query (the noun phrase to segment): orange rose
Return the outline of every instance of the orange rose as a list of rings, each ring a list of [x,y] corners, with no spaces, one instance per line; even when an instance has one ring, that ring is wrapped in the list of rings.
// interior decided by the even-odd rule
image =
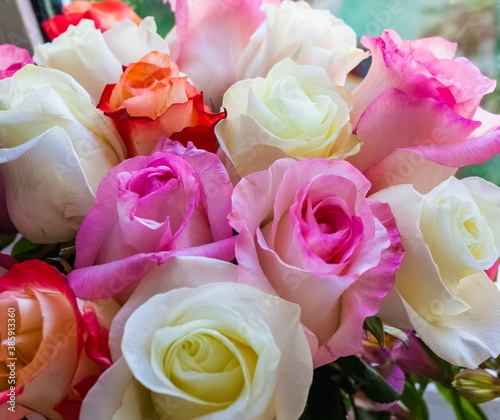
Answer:
[[[118,0],[106,0],[101,2],[83,1],[74,1],[63,8],[63,15],[57,15],[52,18],[42,23],[43,28],[51,40],[55,38],[67,30],[69,25],[77,25],[83,19],[89,19],[94,21],[96,28],[104,32],[123,20],[127,19],[139,26],[142,20],[129,5]]]
[[[98,107],[112,118],[127,147],[129,157],[140,155],[149,155],[160,138],[164,136],[186,145],[188,141],[192,141],[196,147],[210,151],[215,151],[217,143],[214,131],[215,124],[226,115],[225,111],[220,113],[211,113],[204,104],[202,93],[198,93],[195,87],[189,83],[186,76],[180,76],[178,67],[166,53],[152,52],[142,58],[139,62],[130,64],[124,71],[117,84],[106,86]]]

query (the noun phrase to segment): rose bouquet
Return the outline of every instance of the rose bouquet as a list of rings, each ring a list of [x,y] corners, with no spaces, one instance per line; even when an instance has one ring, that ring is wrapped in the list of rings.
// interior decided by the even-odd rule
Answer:
[[[500,152],[500,117],[479,107],[482,97],[496,88],[467,58],[455,58],[456,45],[438,37],[407,41],[390,29],[375,37],[363,37],[358,48],[355,31],[327,11],[314,9],[305,1],[253,0],[169,0],[176,23],[164,40],[157,32],[154,17],[141,18],[128,6],[116,0],[98,3],[75,1],[43,26],[53,41],[35,47],[34,57],[13,45],[0,45],[0,250],[0,352],[1,370],[0,407],[2,419],[280,419],[429,419],[424,392],[433,382],[461,419],[486,419],[478,404],[499,396],[500,292],[495,281],[500,252],[500,188],[478,177],[456,179],[457,168],[483,162]],[[368,73],[353,84],[351,71],[370,56]]]

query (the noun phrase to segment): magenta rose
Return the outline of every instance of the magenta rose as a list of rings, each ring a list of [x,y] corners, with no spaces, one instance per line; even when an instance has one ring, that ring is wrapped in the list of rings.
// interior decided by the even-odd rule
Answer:
[[[312,159],[300,161],[282,159],[277,161],[266,171],[253,173],[242,179],[234,189],[232,211],[229,217],[230,223],[239,233],[236,244],[236,255],[241,276],[249,284],[270,293],[274,293],[301,306],[301,322],[314,335],[310,338],[319,347],[314,358],[315,366],[326,364],[342,356],[352,355],[360,349],[363,332],[364,319],[377,313],[382,298],[388,294],[394,283],[395,271],[400,265],[404,253],[390,208],[385,204],[365,198],[371,185],[362,174],[347,162]]]
[[[0,79],[11,77],[17,70],[21,69],[24,65],[29,64],[35,64],[29,53],[26,49],[20,48],[14,45],[10,44],[2,44],[0,47]]]
[[[186,148],[178,143],[168,141],[161,151],[150,156],[140,156],[129,159],[116,166],[102,181],[97,192],[95,204],[84,220],[76,239],[76,268],[69,276],[69,281],[77,296],[88,299],[103,298],[117,295],[129,286],[128,292],[154,266],[175,255],[204,256],[227,260],[234,259],[234,242],[232,238],[232,230],[227,221],[232,190],[228,175],[218,157],[214,154],[194,148],[191,144]]]
[[[406,183],[412,183],[420,192],[427,192],[456,172],[456,168],[468,165],[481,163],[500,152],[500,124],[478,107],[483,96],[494,90],[496,82],[486,77],[466,58],[454,58],[457,45],[438,37],[428,38],[412,41],[403,41],[394,30],[386,30],[380,38],[362,37],[362,44],[372,52],[372,64],[366,77],[353,92],[354,104],[350,119],[355,126],[354,132],[365,142],[360,152],[347,159],[365,174],[372,183],[372,191],[377,191],[391,185]]]

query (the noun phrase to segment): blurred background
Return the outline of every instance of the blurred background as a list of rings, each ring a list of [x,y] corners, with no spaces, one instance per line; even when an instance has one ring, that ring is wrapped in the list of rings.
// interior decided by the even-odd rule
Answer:
[[[422,0],[418,1],[390,0],[307,0],[316,8],[328,9],[335,15],[341,18],[356,31],[359,40],[363,35],[378,36],[386,28],[393,28],[405,39],[414,39],[431,36],[440,36],[458,43],[458,56],[466,56],[476,64],[485,75],[500,81],[500,0]],[[67,4],[70,0],[0,0],[0,43],[12,43],[32,51],[32,45],[44,41],[43,34],[39,27],[39,23],[61,12],[62,5]],[[141,17],[150,16],[155,17],[160,35],[165,36],[174,24],[174,19],[168,5],[164,5],[162,0],[125,0]],[[485,164],[466,168],[461,171],[462,176],[479,175],[500,185],[500,155]],[[496,91],[485,97],[482,106],[491,112],[500,113],[500,88],[498,85]],[[358,73],[362,74],[370,64],[366,59]]]

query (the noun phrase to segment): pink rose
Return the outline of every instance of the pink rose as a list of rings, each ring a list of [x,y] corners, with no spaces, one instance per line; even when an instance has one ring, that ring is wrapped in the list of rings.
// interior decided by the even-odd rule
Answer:
[[[83,324],[74,295],[68,286],[65,279],[54,267],[37,260],[31,260],[13,266],[0,280],[0,319],[2,342],[0,357],[0,363],[8,369],[3,372],[3,379],[0,391],[0,418],[8,420],[16,420],[33,412],[41,414],[49,419],[62,419],[61,412],[68,409],[67,398],[72,390],[84,343]],[[8,407],[14,407],[14,411]]]
[[[24,49],[11,44],[2,44],[0,47],[0,79],[10,77],[18,70],[27,64],[34,64],[34,62],[30,55],[28,51]]]
[[[129,286],[134,287],[150,268],[174,255],[196,255],[230,260],[234,258],[234,243],[232,239],[232,230],[227,221],[232,190],[228,175],[218,157],[214,154],[197,149],[190,145],[186,148],[178,143],[168,141],[161,152],[148,156],[140,156],[126,160],[112,170],[103,180],[98,190],[94,207],[84,220],[76,239],[76,269],[69,276],[70,283],[77,296],[90,299],[114,296]]]
[[[487,78],[467,58],[454,58],[456,45],[438,37],[421,39],[416,41],[403,41],[394,30],[387,30],[379,38],[363,37],[362,44],[371,50],[373,61],[367,76],[353,92],[354,106],[350,117],[355,127],[354,132],[365,141],[360,153],[347,159],[365,174],[372,183],[372,191],[377,191],[390,185],[412,183],[419,191],[426,192],[455,173],[458,167],[481,163],[500,151],[500,129],[478,108],[481,98],[495,89],[495,81]]]
[[[264,19],[266,13],[260,9],[262,4],[280,4],[280,0],[167,0],[175,14],[176,25],[167,36],[172,58],[178,65],[181,71],[188,75],[196,87],[204,93],[207,103],[211,104],[214,111],[218,111],[222,102],[222,96],[229,86],[237,81],[237,65],[239,57],[250,41],[250,37]]]
[[[346,162],[315,159],[297,161],[282,159],[277,161],[266,171],[253,173],[242,179],[234,189],[232,211],[229,217],[230,223],[239,233],[236,244],[236,254],[243,281],[270,293],[274,293],[301,306],[301,321],[314,335],[319,349],[314,358],[315,366],[328,363],[339,357],[354,354],[361,346],[364,319],[377,313],[381,299],[389,293],[394,282],[394,272],[399,267],[403,254],[400,240],[390,208],[386,205],[365,197],[371,185],[360,172]]]

